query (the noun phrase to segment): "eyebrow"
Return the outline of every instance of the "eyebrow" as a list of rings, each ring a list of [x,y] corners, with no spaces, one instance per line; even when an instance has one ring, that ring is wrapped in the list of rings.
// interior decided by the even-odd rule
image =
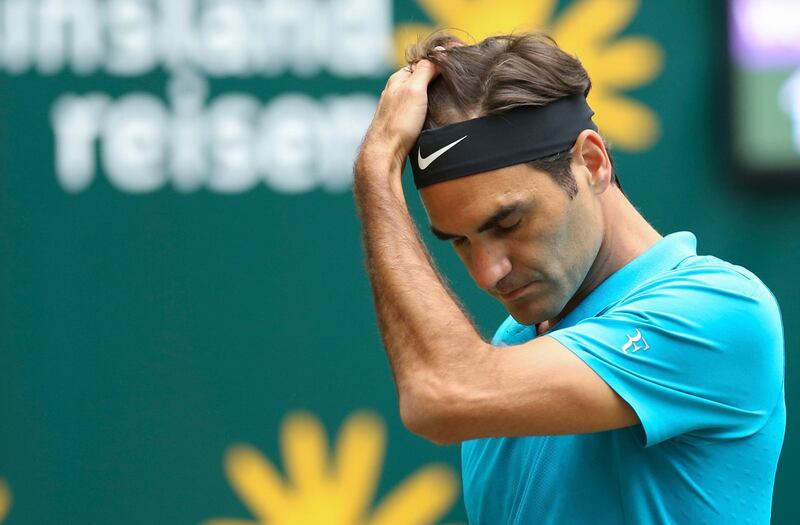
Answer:
[[[481,233],[493,228],[500,222],[524,207],[524,202],[517,202],[502,207],[489,218],[476,230],[476,233]],[[444,232],[431,225],[430,228],[431,232],[440,240],[446,241],[461,237],[461,235],[456,235]]]

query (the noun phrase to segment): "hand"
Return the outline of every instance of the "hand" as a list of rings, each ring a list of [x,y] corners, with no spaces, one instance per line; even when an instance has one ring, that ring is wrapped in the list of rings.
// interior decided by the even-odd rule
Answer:
[[[428,60],[422,60],[413,65],[405,67],[391,75],[382,93],[375,116],[368,130],[356,163],[356,176],[370,176],[366,173],[374,170],[384,173],[391,171],[401,172],[405,159],[420,133],[427,113],[427,89],[430,82],[438,73],[436,66]]]

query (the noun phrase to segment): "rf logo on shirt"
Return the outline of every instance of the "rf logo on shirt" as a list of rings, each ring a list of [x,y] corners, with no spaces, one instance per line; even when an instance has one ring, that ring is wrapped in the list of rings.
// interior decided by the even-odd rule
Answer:
[[[626,335],[628,341],[623,345],[621,349],[625,354],[630,352],[634,353],[640,350],[645,351],[650,347],[646,340],[641,333],[639,329],[636,329],[634,336]]]

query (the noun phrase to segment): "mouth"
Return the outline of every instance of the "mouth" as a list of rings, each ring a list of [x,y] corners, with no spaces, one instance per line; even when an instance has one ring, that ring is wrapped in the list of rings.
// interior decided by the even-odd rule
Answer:
[[[514,289],[507,293],[498,292],[499,297],[504,301],[510,302],[518,299],[527,293],[529,287],[535,283],[535,281],[532,281],[518,288]]]

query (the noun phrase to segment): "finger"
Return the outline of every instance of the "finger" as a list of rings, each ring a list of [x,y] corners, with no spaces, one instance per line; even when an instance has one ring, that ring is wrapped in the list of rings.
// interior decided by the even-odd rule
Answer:
[[[391,75],[390,74],[389,80],[400,78],[404,78],[410,75],[412,71],[411,67],[410,66],[406,66],[396,71]]]
[[[432,79],[436,77],[439,73],[438,69],[434,63],[428,60],[421,60],[416,63],[411,74],[410,83],[415,87],[426,89]]]
[[[398,83],[402,83],[409,78],[412,72],[411,66],[407,66],[402,68],[391,75],[388,80],[386,85],[387,87],[392,86]]]

